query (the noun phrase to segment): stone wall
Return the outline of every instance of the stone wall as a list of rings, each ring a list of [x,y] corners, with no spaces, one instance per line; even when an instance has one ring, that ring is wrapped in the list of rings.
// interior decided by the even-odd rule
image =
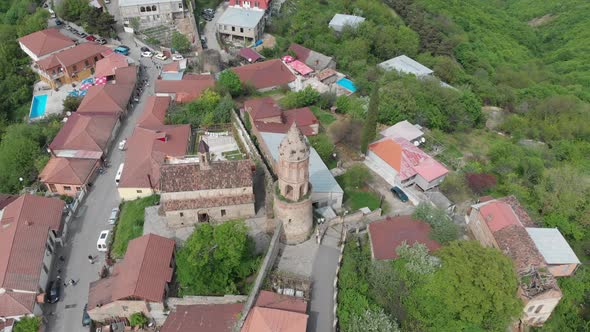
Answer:
[[[239,332],[241,329],[250,310],[255,302],[261,287],[268,273],[273,266],[278,255],[280,247],[280,237],[283,232],[283,224],[279,221],[277,221],[274,233],[265,257],[262,263],[255,281],[247,300],[242,310],[240,318],[236,323],[232,331],[235,332]]]
[[[100,307],[93,308],[89,308],[88,313],[92,320],[95,321],[101,322],[118,317],[125,317],[129,318],[133,313],[141,312],[148,317],[151,317],[150,311],[146,302],[144,301],[115,301],[104,305]]]
[[[223,296],[187,296],[180,298],[167,298],[166,303],[167,307],[171,310],[175,310],[178,305],[193,305],[216,304],[225,304],[238,303],[245,302],[248,298],[248,296],[242,295],[225,295]]]
[[[245,218],[255,215],[254,206],[254,202],[246,204],[205,208],[187,210],[169,211],[165,212],[169,227],[184,227],[198,223],[198,215],[205,213],[208,215],[210,224],[214,224],[232,219]],[[224,215],[222,215],[222,211],[224,211]]]
[[[288,202],[284,201],[275,194],[274,203],[275,214],[276,218],[284,223],[285,243],[290,244],[297,244],[303,242],[309,238],[313,227],[313,221],[312,202],[310,198],[305,199],[299,202]]]

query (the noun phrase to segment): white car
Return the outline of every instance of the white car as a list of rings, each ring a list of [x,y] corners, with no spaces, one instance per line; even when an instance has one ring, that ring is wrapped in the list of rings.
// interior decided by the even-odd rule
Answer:
[[[126,145],[127,140],[125,139],[124,139],[120,141],[118,145],[119,150],[123,151],[124,149],[125,151]]]
[[[177,61],[183,60],[185,58],[180,54],[173,54],[172,56],[172,60]]]
[[[145,57],[150,58],[154,55],[151,51],[145,51],[141,53],[141,57]]]
[[[163,53],[159,52],[158,52],[153,56],[157,59],[162,60],[166,60],[167,58]]]
[[[110,230],[102,230],[97,241],[97,250],[102,252],[106,252],[108,249],[108,243],[110,232]]]
[[[118,207],[112,209],[110,216],[108,220],[108,222],[110,225],[114,225],[116,222],[120,211]]]

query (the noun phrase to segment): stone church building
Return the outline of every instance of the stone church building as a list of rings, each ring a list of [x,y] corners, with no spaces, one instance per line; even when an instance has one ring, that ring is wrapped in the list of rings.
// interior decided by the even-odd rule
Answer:
[[[208,144],[200,140],[198,148],[199,160],[166,163],[161,168],[160,191],[161,212],[165,215],[170,227],[183,227],[202,222],[210,222],[214,223],[239,218],[246,218],[255,215],[255,199],[253,189],[253,177],[256,166],[249,160],[241,160],[211,161]]]
[[[311,194],[311,186],[309,182],[309,168],[310,146],[302,133],[298,128],[294,122],[279,146],[279,155],[276,168],[278,179],[276,183],[277,188],[274,199],[274,208],[275,218],[283,222],[285,236],[284,241],[288,244],[295,244],[303,242],[308,239],[313,227],[313,220]]]

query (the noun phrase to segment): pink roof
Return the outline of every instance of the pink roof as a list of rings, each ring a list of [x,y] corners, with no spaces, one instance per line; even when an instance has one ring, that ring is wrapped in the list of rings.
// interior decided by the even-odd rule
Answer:
[[[399,216],[392,218],[389,217],[384,220],[369,224],[369,230],[372,252],[375,259],[380,260],[388,260],[397,258],[396,248],[404,242],[410,245],[417,243],[424,244],[431,251],[437,250],[441,245],[429,237],[431,229],[430,225],[421,221],[415,220],[409,216]]]
[[[296,60],[288,64],[299,73],[304,76],[312,72],[314,70],[302,62],[298,60]]]
[[[263,290],[261,290],[256,301],[255,306],[260,307],[264,307],[277,309],[291,311],[305,314],[307,310],[307,304],[305,300],[301,298],[285,295]]]
[[[134,89],[133,85],[121,84],[108,84],[93,86],[89,88],[87,93],[84,97],[78,109],[78,112],[83,113],[99,114],[112,113],[119,115],[121,113],[125,113],[127,109],[127,105],[130,99]]]
[[[118,121],[118,117],[113,114],[88,115],[83,113],[76,112],[71,115],[50,144],[49,147],[53,150],[74,150],[93,151],[103,153],[107,148],[107,144],[111,136],[112,132]]]
[[[252,63],[262,58],[262,56],[251,48],[241,48],[239,52],[239,55],[243,58],[247,60]]]
[[[509,204],[501,201],[494,200],[486,203],[486,204],[480,207],[480,213],[486,222],[489,228],[493,233],[511,225],[516,225],[523,226]]]
[[[165,116],[169,105],[171,101],[170,97],[166,96],[149,96],[146,101],[144,109],[137,122],[137,125],[146,128],[157,128],[164,125]]]
[[[110,76],[115,75],[116,68],[122,68],[130,66],[127,61],[127,57],[115,52],[109,52],[109,54],[104,58],[96,62],[95,77],[106,76]]]

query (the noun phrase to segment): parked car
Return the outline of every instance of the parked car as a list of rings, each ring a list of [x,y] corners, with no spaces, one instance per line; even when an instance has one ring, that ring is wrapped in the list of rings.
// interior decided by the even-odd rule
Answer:
[[[399,201],[406,202],[409,200],[408,196],[404,193],[402,189],[396,186],[390,189],[391,192],[401,200]]]
[[[93,42],[97,40],[97,38],[92,35],[89,35],[85,37],[85,39],[91,42]]]
[[[152,51],[147,47],[144,46],[139,49],[143,52]]]
[[[59,26],[63,24],[63,22],[61,20],[57,19],[56,18],[55,23],[58,27]]]
[[[153,56],[157,59],[162,60],[166,60],[167,58],[163,53],[159,52],[158,52]]]
[[[102,252],[106,252],[108,248],[108,244],[110,232],[110,230],[103,230],[99,235],[97,242],[97,250]]]
[[[61,283],[58,281],[51,281],[48,285],[47,289],[49,290],[46,295],[46,302],[49,303],[55,303],[59,301],[60,295],[60,289]]]
[[[101,45],[103,45],[107,43],[107,40],[103,38],[100,38],[96,39],[96,42]]]
[[[109,0],[105,0],[105,4],[109,4],[112,2]]]
[[[81,38],[86,38],[88,35],[84,32],[80,32],[79,34]]]
[[[211,8],[206,8],[204,9],[203,9],[201,13],[204,15],[209,15],[214,16],[215,12],[215,10]]]
[[[173,54],[172,56],[172,60],[177,61],[183,60],[184,59],[183,55],[179,54]]]
[[[83,309],[82,326],[88,326],[90,325],[92,321],[87,311],[87,308],[88,304],[85,304],[84,308]]]
[[[108,218],[108,222],[109,224],[114,225],[116,222],[120,211],[118,207],[112,209],[109,219]]]
[[[117,47],[123,49],[124,49],[128,51],[131,49],[127,46],[125,45],[121,45]]]
[[[150,58],[154,55],[151,51],[144,51],[141,53],[141,57],[145,57]]]
[[[208,21],[212,21],[213,20],[213,16],[208,15],[204,15],[202,16],[204,20]]]
[[[124,149],[125,151],[126,145],[127,140],[125,139],[124,139],[120,141],[118,145],[119,150],[123,151]]]
[[[129,50],[130,49],[126,48],[120,46],[116,48],[115,47],[114,52],[115,52],[126,56],[129,55]]]

